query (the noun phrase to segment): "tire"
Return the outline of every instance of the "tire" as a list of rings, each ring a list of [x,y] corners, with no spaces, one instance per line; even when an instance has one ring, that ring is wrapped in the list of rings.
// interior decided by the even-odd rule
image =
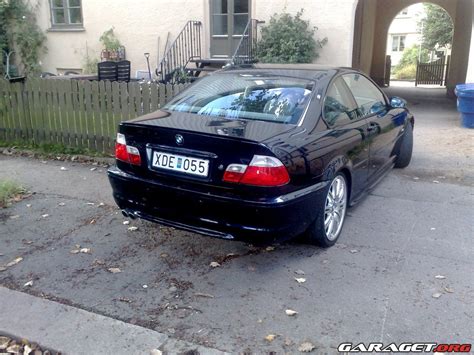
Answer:
[[[338,173],[325,190],[324,199],[321,199],[319,206],[319,211],[316,220],[311,224],[306,233],[306,238],[309,243],[318,245],[325,248],[331,247],[335,244],[341,233],[345,218],[348,202],[348,198],[349,194],[347,181],[344,174]],[[332,227],[330,224],[332,220]]]
[[[408,166],[410,162],[412,157],[413,145],[413,128],[411,123],[408,123],[405,129],[405,131],[401,139],[401,143],[398,149],[397,156],[395,162],[395,168],[404,168]]]

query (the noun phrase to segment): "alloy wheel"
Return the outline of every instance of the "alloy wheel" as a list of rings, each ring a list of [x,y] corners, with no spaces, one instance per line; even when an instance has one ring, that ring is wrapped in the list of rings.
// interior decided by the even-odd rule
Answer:
[[[342,228],[342,226],[344,221],[347,204],[347,187],[346,182],[343,176],[339,175],[332,182],[326,198],[324,216],[324,225],[327,239],[331,241],[336,240]]]

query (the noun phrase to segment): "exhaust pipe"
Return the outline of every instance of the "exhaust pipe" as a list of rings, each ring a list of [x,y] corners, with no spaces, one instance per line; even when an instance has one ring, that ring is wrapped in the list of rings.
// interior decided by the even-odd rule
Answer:
[[[121,210],[123,216],[127,218],[131,218],[131,219],[135,220],[137,217],[136,213],[132,211],[127,209],[122,209],[124,210]]]

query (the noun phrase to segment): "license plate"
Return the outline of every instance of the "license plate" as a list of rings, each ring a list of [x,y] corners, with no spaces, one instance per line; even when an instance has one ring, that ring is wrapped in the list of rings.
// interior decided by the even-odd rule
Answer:
[[[161,169],[169,170],[204,177],[208,177],[209,165],[209,160],[200,159],[196,158],[173,154],[166,153],[162,152],[154,151],[152,159],[152,167],[156,168]]]

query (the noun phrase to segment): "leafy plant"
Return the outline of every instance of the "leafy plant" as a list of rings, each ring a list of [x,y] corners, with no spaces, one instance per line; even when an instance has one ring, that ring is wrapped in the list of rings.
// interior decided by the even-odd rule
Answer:
[[[116,36],[114,32],[114,27],[113,27],[108,30],[104,32],[101,36],[99,40],[103,45],[106,50],[114,52],[119,50],[122,45],[118,38]]]
[[[327,43],[327,37],[321,40],[315,39],[316,27],[311,27],[309,21],[302,19],[303,10],[299,10],[295,16],[288,13],[274,14],[271,18],[268,25],[262,28],[261,39],[258,45],[258,57],[260,61],[270,63],[309,63],[318,58],[320,49]]]
[[[423,35],[422,42],[424,48],[430,49],[434,49],[437,44],[442,47],[452,44],[452,40],[454,31],[454,27],[453,22],[449,14],[444,9],[439,6],[434,4],[426,3],[424,5],[426,13],[426,18],[419,23],[419,27],[423,26],[422,35]]]
[[[406,80],[411,79],[415,79],[416,73],[416,69],[417,61],[420,60],[420,62],[426,62],[429,58],[429,52],[426,48],[421,48],[421,54],[419,46],[413,46],[405,49],[399,62],[395,67],[393,71],[393,76],[395,79]]]
[[[39,27],[36,22],[36,15],[38,3],[34,6],[30,6],[28,1],[24,0],[19,0],[11,1],[0,0],[0,50],[7,51],[15,49],[23,65],[25,74],[36,74],[40,72],[39,56],[47,50],[44,44],[46,37]]]
[[[85,58],[83,65],[83,73],[86,74],[96,74],[98,69],[97,66],[97,65],[99,61],[97,58],[91,58],[91,57],[87,55]]]
[[[416,64],[410,64],[393,71],[393,77],[394,79],[403,80],[412,80],[416,78],[416,74],[417,66]]]
[[[0,180],[0,208],[5,207],[9,204],[9,202],[17,196],[21,194],[25,191],[19,184],[13,181],[9,180]]]

